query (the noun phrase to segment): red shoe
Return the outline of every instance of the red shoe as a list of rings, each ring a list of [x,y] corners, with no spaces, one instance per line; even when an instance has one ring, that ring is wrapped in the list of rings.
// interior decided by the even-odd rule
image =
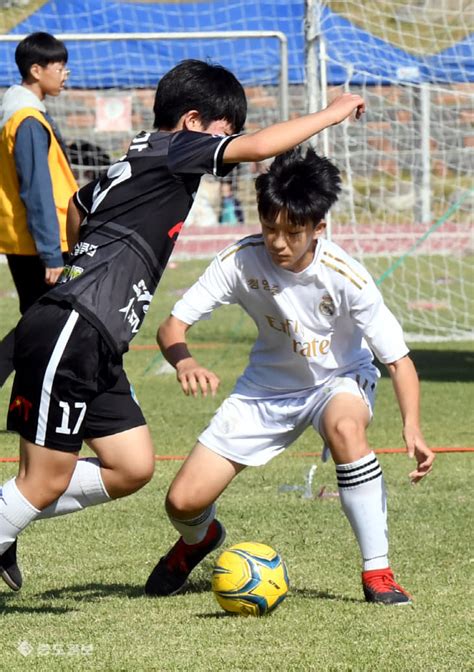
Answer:
[[[145,593],[150,596],[167,596],[176,594],[182,589],[191,571],[211,552],[220,546],[224,541],[226,534],[225,527],[215,518],[210,525],[205,537],[201,542],[191,545],[185,544],[181,536],[165,556],[161,558],[150,575],[145,586]]]
[[[395,582],[393,573],[389,567],[386,568],[366,571],[362,572],[362,582],[365,598],[367,602],[391,605],[411,604],[412,600],[411,595]]]

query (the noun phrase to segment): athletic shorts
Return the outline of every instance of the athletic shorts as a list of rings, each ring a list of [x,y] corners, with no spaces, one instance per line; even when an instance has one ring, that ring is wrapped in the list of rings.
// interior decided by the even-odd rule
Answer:
[[[16,328],[14,357],[15,375],[8,413],[7,428],[16,432],[32,443],[65,452],[76,452],[80,450],[83,440],[104,437],[146,424],[122,365],[122,358],[112,352],[98,331],[78,313],[69,306],[52,303],[35,303],[25,314]]]
[[[236,463],[251,466],[257,466],[265,464],[297,440],[310,425],[323,437],[320,426],[322,415],[329,401],[338,394],[345,393],[352,394],[365,401],[372,419],[378,373],[375,367],[349,373],[334,378],[324,385],[298,397],[279,397],[260,399],[243,398],[232,394],[221,404],[210,423],[198,438],[199,442],[214,452]]]

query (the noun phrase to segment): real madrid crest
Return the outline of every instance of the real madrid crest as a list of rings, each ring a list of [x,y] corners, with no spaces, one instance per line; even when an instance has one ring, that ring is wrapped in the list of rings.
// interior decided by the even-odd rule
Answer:
[[[329,294],[324,294],[321,301],[319,305],[319,311],[324,315],[329,317],[334,315],[335,311],[335,307],[332,299]]]

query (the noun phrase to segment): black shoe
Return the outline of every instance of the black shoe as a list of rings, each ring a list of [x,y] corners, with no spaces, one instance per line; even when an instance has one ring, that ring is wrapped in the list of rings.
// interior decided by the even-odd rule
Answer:
[[[8,587],[14,591],[19,591],[22,586],[22,577],[21,572],[17,564],[16,554],[17,548],[17,540],[15,540],[11,546],[0,556],[0,576],[8,586]]]
[[[225,527],[215,519],[210,525],[204,539],[199,543],[192,545],[185,544],[181,537],[165,556],[161,558],[150,575],[145,586],[145,593],[150,596],[169,596],[178,593],[183,587],[191,571],[211,552],[222,544],[226,535]]]

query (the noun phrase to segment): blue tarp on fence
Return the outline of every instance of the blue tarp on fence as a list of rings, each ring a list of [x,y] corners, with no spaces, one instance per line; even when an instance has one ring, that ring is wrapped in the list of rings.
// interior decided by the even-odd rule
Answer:
[[[11,33],[26,34],[40,29],[51,33],[154,32],[177,32],[235,30],[275,30],[283,32],[288,37],[290,83],[304,83],[304,2],[293,0],[241,0],[237,3],[221,0],[211,2],[159,3],[113,2],[106,0],[62,0],[48,2],[16,27]],[[155,86],[161,75],[183,58],[208,58],[229,68],[247,85],[273,83],[278,80],[279,66],[278,41],[270,38],[240,41],[226,39],[217,41],[205,40],[153,41],[141,42],[126,40],[118,42],[68,42],[72,74],[70,85],[74,87]],[[326,42],[329,59],[328,80],[330,84],[352,83],[382,84],[400,81],[474,82],[474,34],[440,53],[421,57],[407,52],[367,32],[325,7],[321,15],[321,30]],[[11,85],[11,72],[5,67],[5,63],[14,63],[14,43],[0,43],[0,86]]]

